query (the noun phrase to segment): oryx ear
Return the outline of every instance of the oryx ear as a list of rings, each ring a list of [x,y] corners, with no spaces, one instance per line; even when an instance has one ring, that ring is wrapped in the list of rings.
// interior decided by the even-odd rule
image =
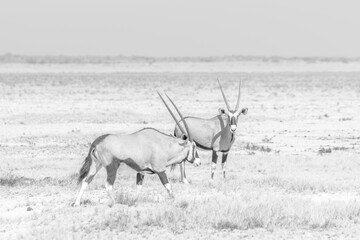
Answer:
[[[221,108],[218,109],[220,115],[225,114],[225,109]]]
[[[241,111],[242,114],[245,115],[247,114],[248,110],[248,108],[243,108]]]

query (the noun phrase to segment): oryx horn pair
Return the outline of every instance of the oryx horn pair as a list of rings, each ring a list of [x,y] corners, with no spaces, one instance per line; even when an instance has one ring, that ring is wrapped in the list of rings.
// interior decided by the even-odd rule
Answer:
[[[224,93],[223,89],[219,80],[220,79],[217,79],[224,101],[227,107],[228,111],[231,111],[229,104]],[[239,82],[238,95],[238,97],[236,106],[235,111],[238,111],[240,103],[241,86],[241,79]]]
[[[186,121],[185,120],[177,107],[168,95],[165,93],[166,96],[169,100],[173,106],[175,108],[181,119],[181,120],[184,124],[186,131],[183,128],[171,110],[159,92],[158,90],[157,92],[158,94],[168,110],[171,115],[179,128],[183,135],[187,136],[188,140],[191,141],[192,141],[191,135]]]

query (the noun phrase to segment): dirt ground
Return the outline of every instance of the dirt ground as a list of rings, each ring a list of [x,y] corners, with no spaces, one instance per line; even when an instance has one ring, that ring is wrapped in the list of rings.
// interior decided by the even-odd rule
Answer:
[[[360,239],[360,71],[342,71],[339,67],[334,71],[278,71],[252,69],[244,72],[158,71],[91,71],[91,67],[69,72],[53,71],[51,67],[43,66],[41,71],[17,71],[13,69],[0,71],[0,152],[2,157],[0,167],[0,239],[50,239],[79,238],[172,239],[335,239]],[[93,140],[103,133],[131,133],[145,127],[154,127],[166,133],[173,133],[174,123],[154,90],[164,90],[171,96],[184,114],[207,118],[215,116],[219,107],[225,107],[216,80],[221,80],[231,106],[236,105],[237,81],[242,79],[241,107],[249,107],[248,115],[240,117],[234,145],[228,159],[228,177],[225,181],[221,175],[221,166],[218,165],[214,182],[210,181],[211,152],[199,152],[203,162],[201,167],[186,166],[191,185],[179,184],[179,169],[168,173],[175,193],[175,200],[169,199],[157,176],[146,175],[140,200],[135,200],[135,172],[123,166],[118,173],[115,188],[118,203],[110,209],[104,187],[105,171],[101,170],[84,194],[82,207],[72,207],[78,190],[76,183],[77,174]]]

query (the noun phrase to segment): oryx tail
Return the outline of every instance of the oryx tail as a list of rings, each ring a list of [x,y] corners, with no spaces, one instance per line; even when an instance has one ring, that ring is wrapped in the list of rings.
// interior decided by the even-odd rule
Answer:
[[[88,155],[85,159],[83,164],[79,172],[79,175],[77,184],[80,184],[84,178],[88,175],[92,164],[92,157],[96,157],[94,155],[95,148],[93,147],[91,147]]]
[[[106,134],[97,138],[91,146],[87,157],[86,157],[82,166],[79,172],[78,183],[79,185],[83,180],[89,173],[92,163],[96,157],[95,154],[96,149],[96,145],[102,141],[105,137],[109,135],[110,134]]]

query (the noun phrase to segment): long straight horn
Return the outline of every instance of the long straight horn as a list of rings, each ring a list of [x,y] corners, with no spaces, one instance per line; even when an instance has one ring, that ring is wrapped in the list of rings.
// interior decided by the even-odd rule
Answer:
[[[224,100],[227,107],[228,111],[230,111],[230,107],[226,98],[224,92],[220,83],[219,79],[217,79],[218,81],[219,86]]]
[[[186,133],[176,118],[172,112],[169,107],[166,103],[165,101],[158,91],[157,92],[158,94],[168,110],[171,115],[180,129],[183,134],[187,134]]]
[[[187,132],[187,135],[190,141],[192,141],[191,135],[188,127],[187,123],[183,117],[181,113],[174,103],[166,93],[165,94],[176,110],[181,118],[182,122],[183,122]]]
[[[239,82],[238,97],[236,106],[235,110],[237,111],[239,107],[240,102],[241,88],[241,79]]]

